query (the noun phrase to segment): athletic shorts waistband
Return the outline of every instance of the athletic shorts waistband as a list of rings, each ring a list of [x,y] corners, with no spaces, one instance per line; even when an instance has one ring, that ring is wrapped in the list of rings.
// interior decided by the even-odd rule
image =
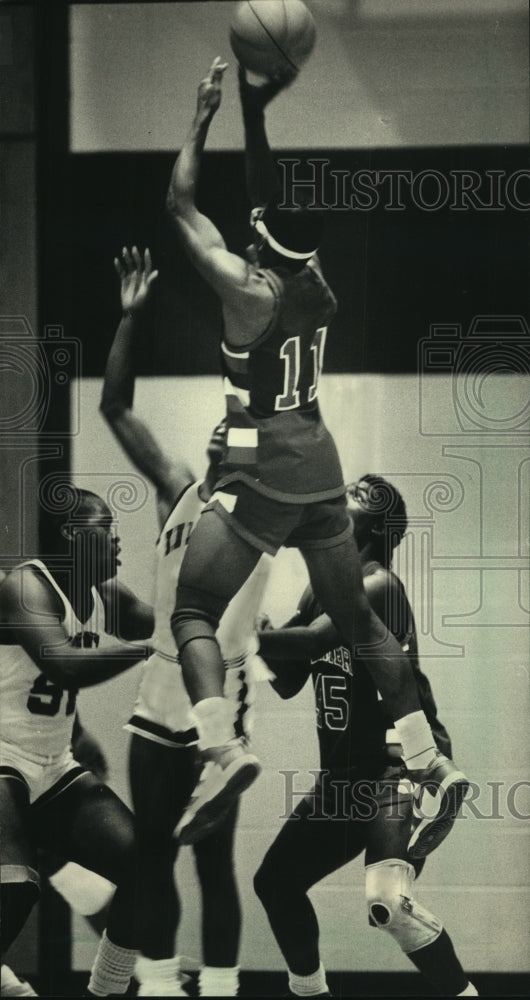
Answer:
[[[198,740],[198,732],[194,729],[190,729],[186,731],[173,732],[164,726],[138,715],[134,714],[123,728],[128,731],[162,745],[176,749],[185,749],[195,746]]]

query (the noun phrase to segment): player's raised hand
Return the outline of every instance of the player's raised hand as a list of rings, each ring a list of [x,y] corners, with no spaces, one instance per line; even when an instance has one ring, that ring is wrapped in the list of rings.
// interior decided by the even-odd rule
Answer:
[[[281,91],[290,85],[297,76],[297,70],[287,67],[261,85],[253,85],[248,82],[244,68],[239,63],[238,68],[239,91],[243,111],[261,111]]]
[[[137,247],[135,245],[130,253],[127,247],[123,247],[121,259],[115,257],[114,265],[121,282],[121,305],[124,313],[138,311],[144,304],[149,294],[150,289],[158,274],[158,270],[153,270],[149,248],[144,251],[143,261]]]
[[[228,67],[228,63],[222,61],[221,57],[217,56],[214,60],[207,75],[199,84],[197,102],[197,114],[202,118],[210,118],[217,110],[221,102],[222,90],[222,81],[224,73]]]

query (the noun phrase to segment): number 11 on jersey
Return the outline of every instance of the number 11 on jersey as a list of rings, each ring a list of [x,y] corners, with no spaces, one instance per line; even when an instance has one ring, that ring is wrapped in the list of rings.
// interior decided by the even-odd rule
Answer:
[[[321,327],[316,330],[310,348],[313,359],[313,381],[307,388],[307,399],[301,399],[301,393],[305,394],[306,387],[299,385],[301,365],[301,340],[299,336],[290,337],[283,343],[279,353],[285,367],[283,393],[276,396],[275,405],[275,411],[282,411],[295,409],[305,402],[313,402],[317,396],[319,375],[322,371],[327,327]]]

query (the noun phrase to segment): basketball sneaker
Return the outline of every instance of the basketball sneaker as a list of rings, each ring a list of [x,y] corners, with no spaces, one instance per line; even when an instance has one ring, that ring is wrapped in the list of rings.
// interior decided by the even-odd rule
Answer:
[[[256,757],[248,751],[245,739],[237,739],[218,747],[211,748],[202,752],[204,764],[199,780],[192,795],[190,802],[175,830],[175,834],[182,844],[186,845],[195,843],[205,837],[221,823],[230,807],[241,793],[249,787],[259,775],[261,767]]]
[[[425,857],[439,846],[451,830],[456,817],[469,788],[469,782],[465,775],[457,769],[453,762],[437,750],[428,766],[420,770],[408,770],[407,775],[413,786],[413,830],[408,846],[408,854],[411,859],[420,859]]]
[[[38,995],[33,989],[27,981],[18,978],[8,965],[2,964],[0,972],[0,996],[5,997],[34,997]]]

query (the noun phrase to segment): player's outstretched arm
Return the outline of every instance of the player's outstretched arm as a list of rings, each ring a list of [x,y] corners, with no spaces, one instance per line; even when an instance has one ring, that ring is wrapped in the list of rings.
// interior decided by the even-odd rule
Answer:
[[[194,477],[185,463],[170,460],[161,448],[149,429],[133,410],[135,379],[135,359],[136,343],[145,307],[151,293],[151,288],[158,274],[152,267],[150,252],[147,248],[142,259],[137,248],[133,247],[131,252],[124,246],[121,259],[116,258],[114,264],[120,280],[122,315],[106,364],[100,410],[111,430],[136,468],[152,482],[157,491],[160,519],[165,520],[176,497]]]
[[[273,658],[267,655],[265,643],[261,642],[259,656],[266,664],[271,674],[270,685],[283,700],[293,698],[304,686],[311,674],[311,663],[309,659],[287,659],[284,645],[273,643],[273,650],[279,654],[283,649],[283,654]],[[260,614],[255,622],[256,636],[259,642],[265,635],[283,633],[287,631],[299,618],[299,611],[295,617],[285,624],[282,629],[275,630],[266,614]]]
[[[202,154],[211,121],[221,102],[222,90],[222,79],[227,66],[218,56],[212,64],[207,75],[199,84],[196,110],[191,127],[175,163],[170,181],[166,202],[168,214],[177,227],[188,253],[198,268],[205,268],[208,254],[216,250],[226,250],[226,245],[221,235],[213,223],[196,208],[196,191]]]
[[[152,606],[143,601],[128,587],[121,581],[115,577],[97,586],[105,607],[105,632],[122,640],[137,641],[151,636],[154,628],[154,614]]]
[[[96,685],[125,671],[150,654],[152,650],[148,646],[116,642],[97,649],[74,648],[70,645],[68,636],[63,626],[58,622],[57,607],[49,585],[28,567],[12,572],[2,586],[0,601],[1,639],[5,642],[19,644],[31,658],[37,667],[55,684],[64,689],[74,689]]]
[[[200,82],[197,95],[197,105],[192,124],[174,167],[166,201],[168,211],[175,221],[188,212],[195,203],[198,178],[202,153],[211,122],[220,105],[222,96],[222,81],[224,73],[228,67],[228,63],[223,63],[220,57],[216,57],[211,65],[207,75]]]
[[[167,211],[177,230],[188,255],[199,272],[220,296],[225,310],[240,317],[244,326],[243,317],[253,316],[257,330],[252,329],[248,342],[252,342],[267,325],[274,307],[274,294],[265,281],[258,282],[253,268],[241,257],[229,252],[219,231],[212,221],[197,209],[195,198],[201,156],[210,123],[220,103],[222,78],[227,66],[218,57],[212,65],[208,74],[199,86],[196,113],[190,130],[174,166],[166,201]]]
[[[258,653],[274,671],[273,661],[278,660],[300,661],[315,659],[342,643],[340,636],[330,618],[323,614],[308,625],[297,624],[297,617],[293,619],[282,628],[258,632],[258,637],[260,644]]]
[[[263,207],[268,203],[277,200],[281,193],[281,185],[276,166],[268,140],[265,127],[265,108],[276,95],[293,81],[297,73],[290,70],[260,86],[254,86],[248,83],[243,67],[238,66],[239,89],[245,134],[245,160],[247,191],[253,207]]]

